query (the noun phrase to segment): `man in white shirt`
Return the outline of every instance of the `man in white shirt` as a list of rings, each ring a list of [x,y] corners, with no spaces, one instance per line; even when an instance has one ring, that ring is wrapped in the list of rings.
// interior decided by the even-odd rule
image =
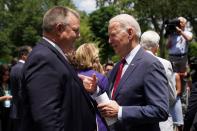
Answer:
[[[160,57],[157,57],[157,53],[159,48],[159,44],[160,36],[154,31],[150,31],[152,30],[148,31],[147,31],[142,34],[140,43],[143,48],[148,52],[153,55],[156,56],[163,65],[166,72],[166,75],[168,79],[169,89],[165,91],[168,92],[169,92],[169,105],[172,106],[176,100],[176,95],[175,79],[175,75],[174,75],[171,63],[167,60]],[[173,123],[171,115],[170,114],[168,120],[164,122],[160,122],[160,127],[161,131],[173,131]]]
[[[191,32],[187,31],[185,27],[186,27],[187,21],[184,17],[179,17],[178,20],[180,21],[179,26],[176,27],[176,32],[169,34],[167,44],[167,48],[169,49],[168,54],[169,52],[169,59],[172,63],[174,65],[172,65],[175,71],[176,72],[180,73],[184,73],[186,72],[187,60],[187,56],[189,43],[192,39],[193,38],[193,34]]]

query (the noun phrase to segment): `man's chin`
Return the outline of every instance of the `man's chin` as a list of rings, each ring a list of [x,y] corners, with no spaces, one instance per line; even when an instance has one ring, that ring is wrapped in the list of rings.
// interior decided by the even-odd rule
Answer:
[[[114,50],[117,55],[121,54],[118,52],[120,51]]]

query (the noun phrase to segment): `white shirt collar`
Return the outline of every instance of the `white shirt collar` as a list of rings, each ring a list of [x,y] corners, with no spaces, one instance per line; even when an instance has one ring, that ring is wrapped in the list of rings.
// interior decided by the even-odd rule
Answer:
[[[139,43],[132,51],[131,49],[131,51],[125,58],[127,64],[129,65],[133,59],[134,57],[137,53],[141,46],[140,45]]]
[[[57,51],[61,54],[62,54],[63,57],[68,61],[67,57],[66,56],[63,52],[61,48],[56,44],[47,38],[45,37],[43,37],[43,39],[50,43],[56,50],[57,48]]]
[[[19,62],[24,63],[25,63],[25,61],[21,59],[19,59]]]

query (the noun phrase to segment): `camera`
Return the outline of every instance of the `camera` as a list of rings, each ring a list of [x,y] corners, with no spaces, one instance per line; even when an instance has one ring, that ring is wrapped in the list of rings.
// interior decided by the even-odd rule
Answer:
[[[165,27],[166,31],[165,36],[167,37],[169,35],[176,33],[176,27],[180,27],[180,20],[178,19],[172,19],[174,20],[169,20],[165,21]]]

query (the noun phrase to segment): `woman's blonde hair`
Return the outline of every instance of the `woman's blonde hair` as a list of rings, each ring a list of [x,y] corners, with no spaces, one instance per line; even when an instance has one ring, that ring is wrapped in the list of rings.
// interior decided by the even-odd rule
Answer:
[[[92,69],[98,71],[98,72],[103,73],[103,69],[101,63],[100,65],[99,56],[99,51],[95,44],[91,43],[85,43],[80,46],[79,47],[76,51],[76,59],[78,63],[78,68],[79,70]]]

